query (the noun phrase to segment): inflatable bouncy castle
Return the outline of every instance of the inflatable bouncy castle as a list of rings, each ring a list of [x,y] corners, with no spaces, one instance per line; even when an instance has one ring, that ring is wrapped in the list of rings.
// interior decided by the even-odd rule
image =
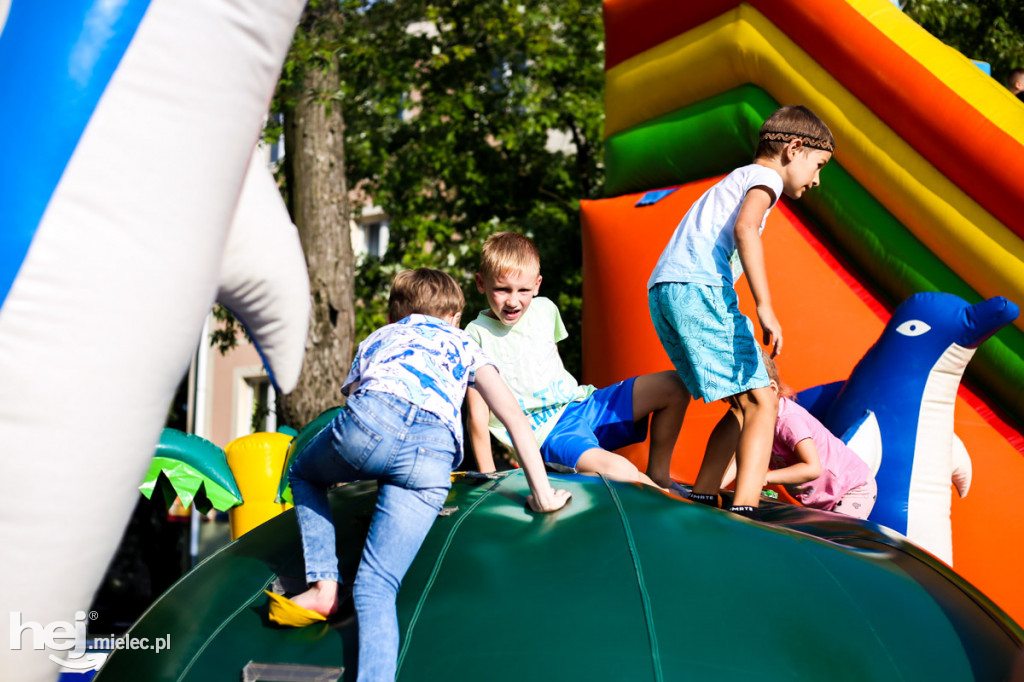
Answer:
[[[829,124],[838,144],[834,158],[821,173],[821,185],[798,202],[783,199],[771,213],[763,237],[774,306],[787,339],[778,363],[784,381],[799,390],[848,380],[856,364],[878,340],[896,306],[918,292],[945,292],[966,305],[997,297],[1024,304],[1024,219],[1015,205],[1024,192],[1024,105],[963,56],[937,41],[885,0],[763,0],[678,3],[667,0],[606,0],[606,200],[584,202],[584,381],[602,386],[629,376],[671,368],[657,339],[645,305],[646,281],[671,233],[692,202],[724,173],[751,161],[760,123],[780,104],[805,104]],[[947,419],[971,461],[970,495],[961,500],[948,477],[931,488],[951,506],[951,546],[948,552],[920,541],[1017,618],[1024,621],[1024,596],[1017,581],[1024,559],[1024,515],[1006,511],[1024,484],[1024,320],[1007,315],[992,338],[980,336],[958,394],[953,381]],[[724,407],[692,404],[674,459],[674,476],[692,482],[708,436]],[[876,519],[914,539],[913,505],[902,490],[901,519]],[[875,515],[885,515],[888,482],[883,485],[887,461],[883,454]],[[953,455],[949,436],[944,445],[922,449],[948,463]],[[755,319],[747,285],[740,281],[741,308]],[[924,363],[908,349],[896,363]],[[642,463],[645,448],[636,446],[628,454]],[[939,317],[952,320],[961,308],[958,303]]]

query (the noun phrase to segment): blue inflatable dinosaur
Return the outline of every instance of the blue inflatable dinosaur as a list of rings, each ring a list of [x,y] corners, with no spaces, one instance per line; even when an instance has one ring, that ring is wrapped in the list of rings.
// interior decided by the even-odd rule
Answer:
[[[952,547],[950,514],[952,478],[962,496],[966,494],[970,476],[970,462],[953,429],[955,398],[964,370],[980,344],[1019,316],[1019,306],[1000,296],[972,305],[955,295],[940,293],[920,293],[909,298],[895,310],[879,339],[858,362],[847,381],[816,387],[800,393],[798,399],[866,460],[876,473],[879,496],[869,519],[901,533],[952,565]]]

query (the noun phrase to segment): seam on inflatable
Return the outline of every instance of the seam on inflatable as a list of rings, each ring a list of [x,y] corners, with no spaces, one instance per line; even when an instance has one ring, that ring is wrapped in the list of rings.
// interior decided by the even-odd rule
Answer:
[[[526,475],[520,470],[511,475],[496,480],[477,500],[475,500],[455,522],[449,532],[435,560],[434,565],[421,593],[416,605],[402,641],[402,647],[398,656],[395,677],[400,677],[402,666],[412,639],[412,635],[419,616],[429,595],[455,535],[466,518],[504,482],[515,476]]]
[[[181,673],[176,679],[179,682],[185,679],[195,663],[219,634],[238,614],[247,609],[259,598],[263,595],[264,590],[268,589],[275,580],[275,576],[271,575],[264,583],[262,587],[254,593],[252,597],[247,600],[231,613],[227,618],[223,619],[214,631],[204,640],[202,644],[195,652]]]
[[[607,489],[618,513],[623,529],[636,575],[638,589],[640,593],[650,644],[654,679],[660,682],[664,680],[660,658],[660,654],[656,632],[653,620],[650,596],[646,586],[638,550],[631,529],[628,519],[624,511],[621,501],[607,477],[603,474],[599,474]]]

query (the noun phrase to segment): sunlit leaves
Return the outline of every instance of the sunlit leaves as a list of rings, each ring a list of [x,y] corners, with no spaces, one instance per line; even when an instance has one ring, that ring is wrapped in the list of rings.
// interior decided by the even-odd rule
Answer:
[[[1024,68],[1024,8],[1018,0],[907,0],[903,10],[932,34],[970,58],[991,63],[993,76],[1003,81],[1013,68]]]
[[[344,26],[338,46],[346,124],[346,154],[350,187],[360,184],[390,216],[390,245],[382,263],[364,263],[356,280],[361,307],[359,329],[364,334],[381,320],[389,273],[396,267],[432,266],[446,269],[463,282],[471,302],[465,317],[470,320],[483,303],[471,282],[483,240],[496,230],[517,230],[533,237],[542,251],[545,293],[561,303],[574,343],[578,344],[581,252],[578,225],[579,199],[597,196],[602,182],[603,53],[600,2],[543,2],[380,0],[370,3],[343,3]],[[566,150],[552,150],[545,147],[551,130],[561,131],[573,143]],[[578,371],[578,346],[563,348],[572,369]]]

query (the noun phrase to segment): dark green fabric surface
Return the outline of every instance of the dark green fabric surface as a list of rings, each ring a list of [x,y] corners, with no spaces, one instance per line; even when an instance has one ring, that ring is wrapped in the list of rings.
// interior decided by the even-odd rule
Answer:
[[[498,480],[458,479],[446,504],[459,509],[437,520],[399,592],[398,610],[403,640],[399,681],[644,680],[692,680],[706,674],[717,680],[983,680],[1007,678],[1024,634],[1007,616],[941,564],[873,524],[786,505],[765,503],[765,523],[755,523],[645,488],[579,476],[553,476],[557,484],[574,492],[569,508],[547,516],[525,510],[526,479],[518,472]],[[237,680],[247,661],[346,666],[346,680],[355,679],[356,625],[349,609],[340,621],[286,630],[267,622],[264,589],[276,576],[301,577],[302,559],[294,512],[288,512],[250,532],[197,567],[155,603],[129,633],[134,637],[171,637],[170,651],[116,651],[102,669],[97,682],[125,680]],[[331,496],[344,575],[353,575],[375,498],[373,482],[340,487]]]

